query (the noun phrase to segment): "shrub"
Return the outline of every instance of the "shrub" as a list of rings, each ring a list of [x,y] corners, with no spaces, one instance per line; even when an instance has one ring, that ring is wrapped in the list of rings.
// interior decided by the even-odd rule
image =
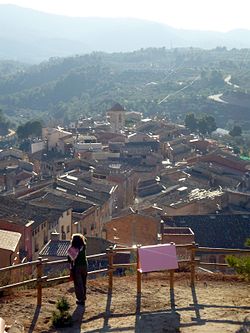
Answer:
[[[56,328],[58,328],[72,326],[73,322],[72,317],[69,313],[68,311],[70,307],[68,302],[66,298],[64,297],[63,297],[57,301],[56,305],[57,311],[54,311],[52,314],[52,325]]]
[[[243,276],[248,280],[250,280],[250,257],[248,256],[238,258],[238,257],[232,255],[226,257],[226,261],[230,267],[234,268],[237,273]]]
[[[238,257],[232,255],[226,257],[226,261],[230,267],[234,268],[237,273],[243,276],[248,280],[250,281],[250,256]],[[250,247],[250,238],[247,238],[245,244],[244,244],[246,247]]]

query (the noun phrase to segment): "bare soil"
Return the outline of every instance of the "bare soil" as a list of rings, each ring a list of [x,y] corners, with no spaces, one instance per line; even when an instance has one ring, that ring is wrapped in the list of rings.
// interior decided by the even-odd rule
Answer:
[[[250,284],[235,277],[219,275],[207,275],[199,274],[194,288],[190,287],[189,274],[179,273],[175,275],[175,289],[171,292],[167,273],[151,273],[143,276],[141,296],[137,296],[136,289],[136,276],[115,277],[112,294],[108,294],[108,285],[106,277],[88,281],[86,308],[76,305],[72,281],[52,287],[43,288],[43,302],[40,308],[36,306],[36,290],[30,289],[14,291],[0,298],[0,315],[9,326],[16,320],[24,326],[25,333],[35,333],[56,332],[75,333],[83,332],[87,333],[104,332],[141,332],[145,333],[172,332],[188,333],[192,332],[213,333],[250,332]],[[54,329],[51,325],[52,312],[56,310],[56,302],[62,296],[66,297],[70,304],[70,312],[73,316],[74,323],[72,328]]]

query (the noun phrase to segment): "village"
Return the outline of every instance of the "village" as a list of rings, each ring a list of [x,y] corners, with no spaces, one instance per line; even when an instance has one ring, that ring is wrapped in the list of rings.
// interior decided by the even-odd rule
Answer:
[[[116,102],[106,113],[102,119],[82,118],[65,128],[57,126],[42,128],[42,137],[30,139],[29,153],[13,147],[0,150],[0,268],[34,260],[40,257],[50,259],[66,258],[72,234],[78,232],[86,235],[88,243],[87,250],[88,255],[102,252],[111,245],[123,246],[150,245],[168,242],[179,244],[196,242],[201,246],[216,248],[230,248],[245,249],[244,243],[250,234],[250,162],[241,159],[218,140],[192,134],[184,125],[179,125],[163,119],[151,118],[142,119],[142,113],[125,110],[123,106]],[[225,255],[219,252],[204,255],[207,261],[213,263],[225,263]]]

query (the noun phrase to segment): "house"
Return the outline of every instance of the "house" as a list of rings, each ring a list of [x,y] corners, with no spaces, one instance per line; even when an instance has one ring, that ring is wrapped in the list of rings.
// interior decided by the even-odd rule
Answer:
[[[159,140],[159,136],[154,136],[147,133],[146,133],[134,132],[136,133],[129,134],[127,138],[127,142],[140,142],[151,141],[155,141]]]
[[[250,193],[248,192],[243,192],[236,190],[234,190],[226,189],[225,192],[227,200],[227,208],[233,213],[250,213]]]
[[[93,135],[80,135],[82,136],[78,136],[77,140],[74,142],[73,147],[75,156],[81,156],[82,153],[89,151],[89,152],[93,152],[102,151],[102,144],[99,142],[97,142],[97,138]]]
[[[124,156],[133,157],[137,157],[137,156],[141,157],[146,158],[146,156],[151,154],[154,153],[159,153],[160,149],[160,145],[159,141],[155,140],[151,140],[153,141],[133,141],[126,143],[122,146],[121,147],[121,154]]]
[[[63,225],[60,231],[61,235],[60,240],[70,240],[72,234],[79,232],[85,235],[90,236],[94,236],[98,233],[97,228],[99,225],[99,214],[100,206],[93,203],[77,193],[69,193],[64,189],[59,187],[54,184],[54,188],[47,188],[41,191],[37,191],[33,194],[26,196],[26,200],[28,200],[31,205],[43,207],[47,207],[69,211],[68,218],[68,223]]]
[[[105,238],[110,241],[122,245],[131,246],[139,244],[144,245],[152,245],[158,243],[160,229],[160,225],[159,220],[152,217],[146,216],[140,213],[136,212],[131,212],[125,215],[115,218],[105,224]]]
[[[72,133],[64,130],[60,127],[56,128],[43,128],[42,131],[42,139],[46,141],[47,143],[47,150],[50,151],[58,152],[64,154],[69,151],[69,148],[71,148],[73,143],[73,138]]]
[[[29,162],[27,154],[17,149],[7,149],[0,151],[0,191],[13,191],[16,187],[28,184],[30,180],[34,177],[35,173],[34,172],[34,164]]]
[[[41,156],[40,166],[41,176],[46,177],[53,177],[58,176],[64,173],[65,172],[67,159],[58,154],[50,152],[46,153]]]
[[[245,241],[250,235],[250,214],[235,214],[233,215],[229,214],[225,215],[217,214],[211,214],[207,215],[193,215],[185,216],[187,215],[179,216],[162,216],[165,227],[184,227],[192,229],[194,236],[194,241],[203,247],[218,248],[228,248],[245,249]],[[199,253],[203,261],[225,263],[225,254],[224,254],[218,250],[217,252],[211,251],[211,253]]]
[[[145,197],[147,196],[156,194],[161,192],[164,188],[156,178],[149,178],[151,179],[139,180],[137,190],[137,195],[140,197]]]
[[[185,160],[193,154],[191,147],[188,144],[182,143],[174,145],[170,142],[165,147],[165,157],[169,159],[170,161],[170,162],[174,163]]]
[[[69,229],[71,225],[71,210],[62,210],[53,208],[33,206],[25,201],[7,197],[1,197],[0,204],[0,229],[4,230],[17,232],[21,234],[19,256],[20,254],[20,260],[25,260],[29,261],[37,258],[40,250],[49,239],[51,232],[55,230],[60,233],[61,240],[63,237],[62,230],[70,233],[69,239],[71,235],[71,229]]]
[[[28,155],[20,149],[14,148],[10,148],[2,150],[0,150],[0,160],[8,160],[10,161],[11,159],[18,160],[23,160],[28,161]]]
[[[122,160],[118,159],[113,160],[101,161],[94,167],[92,175],[92,181],[96,181],[98,180],[103,183],[116,185],[115,197],[113,203],[113,208],[112,215],[119,213],[119,211],[126,207],[133,204],[136,192],[136,188],[138,180],[136,173],[132,169],[132,167]]]
[[[98,142],[101,142],[104,146],[109,144],[111,142],[125,142],[126,138],[126,136],[125,135],[121,133],[109,132],[101,130],[97,130],[95,131],[95,135],[97,138]]]
[[[62,192],[73,195],[79,198],[83,199],[94,206],[96,208],[88,211],[93,218],[93,213],[95,214],[94,218],[91,223],[91,231],[90,235],[102,237],[102,230],[103,226],[106,221],[110,220],[114,207],[116,199],[116,193],[117,185],[111,182],[104,182],[101,180],[96,179],[92,175],[92,173],[89,173],[88,177],[80,172],[75,172],[69,174],[69,173],[57,178],[54,187],[57,191]],[[86,225],[84,227],[82,223],[82,225],[85,234],[89,229]]]

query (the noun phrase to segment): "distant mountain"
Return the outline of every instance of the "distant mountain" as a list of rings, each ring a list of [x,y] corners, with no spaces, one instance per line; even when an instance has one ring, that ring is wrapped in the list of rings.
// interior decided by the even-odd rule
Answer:
[[[175,29],[163,24],[144,20],[120,18],[74,18],[44,13],[12,5],[0,5],[0,59],[7,59],[30,62],[39,62],[52,57],[59,57],[72,55],[89,53],[93,51],[120,52],[131,51],[149,47],[164,47],[168,48],[185,47],[189,46],[210,49],[219,46],[224,46],[228,48],[250,48],[250,31],[246,30],[236,30],[226,33],[201,31],[181,30]]]

